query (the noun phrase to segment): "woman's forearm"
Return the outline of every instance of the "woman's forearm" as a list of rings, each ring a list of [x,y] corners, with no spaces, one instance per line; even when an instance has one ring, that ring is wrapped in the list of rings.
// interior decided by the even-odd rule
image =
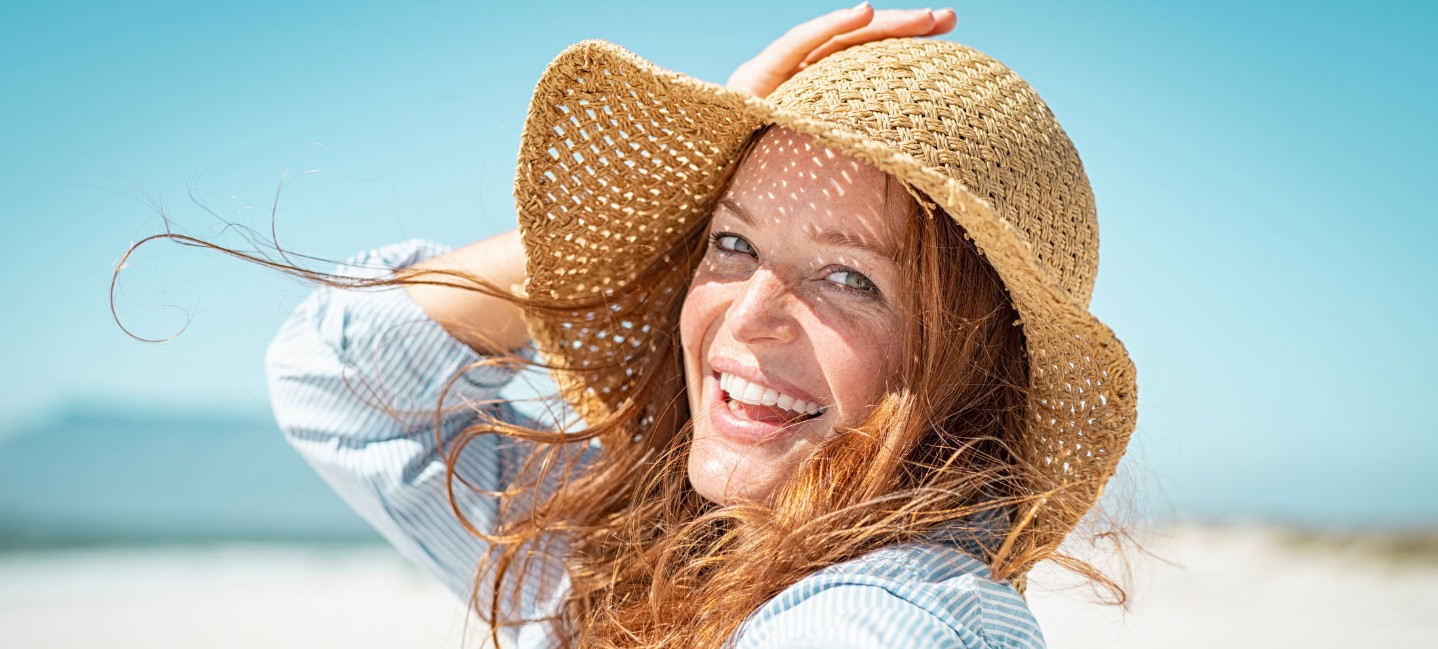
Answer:
[[[521,347],[528,341],[528,334],[518,308],[504,300],[459,287],[473,285],[460,278],[438,274],[418,274],[416,278],[427,279],[448,285],[406,285],[405,289],[421,308],[455,338],[483,354],[501,353]],[[413,265],[412,270],[460,271],[485,280],[496,286],[507,289],[524,285],[525,261],[518,230],[512,230]]]

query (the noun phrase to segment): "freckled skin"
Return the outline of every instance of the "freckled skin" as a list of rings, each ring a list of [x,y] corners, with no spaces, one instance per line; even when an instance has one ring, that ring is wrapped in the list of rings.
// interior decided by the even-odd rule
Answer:
[[[900,352],[898,336],[906,322],[899,306],[905,277],[891,259],[912,199],[878,169],[823,147],[808,137],[777,126],[766,133],[740,167],[711,224],[709,233],[722,235],[710,246],[685,298],[680,322],[687,387],[695,425],[687,472],[698,493],[715,503],[763,502],[820,443],[836,434],[835,427],[855,424],[868,414],[896,374]],[[805,389],[829,409],[789,432],[746,443],[721,435],[710,419],[710,409],[727,407],[717,395],[717,378],[709,362],[717,356],[737,361]]]

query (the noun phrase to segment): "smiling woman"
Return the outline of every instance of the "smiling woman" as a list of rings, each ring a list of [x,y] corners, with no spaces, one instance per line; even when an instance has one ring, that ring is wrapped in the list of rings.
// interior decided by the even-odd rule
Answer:
[[[588,40],[561,53],[537,84],[522,139],[516,187],[520,230],[456,251],[416,241],[377,249],[339,269],[293,314],[266,356],[277,419],[292,445],[403,553],[470,599],[499,646],[1042,647],[1042,636],[1020,593],[1029,568],[1052,557],[1122,594],[1115,583],[1057,548],[1095,503],[1135,427],[1133,365],[1116,337],[1086,310],[1096,270],[1097,215],[1077,151],[1034,91],[998,61],[955,43],[907,38],[950,30],[952,12],[875,12],[863,4],[796,27],[746,68],[758,72],[726,89],[662,69],[610,44]],[[503,392],[523,365],[547,368],[564,398],[545,411],[524,407]]]
[[[501,501],[478,591],[490,593],[490,614],[505,612],[504,574],[538,574],[531,544],[555,543],[565,584],[532,586],[565,602],[556,633],[589,644],[784,646],[798,639],[824,646],[1032,646],[1041,640],[1018,591],[1029,567],[1049,557],[1097,499],[1135,425],[1134,370],[1120,342],[1086,310],[1096,268],[1097,227],[1093,199],[1076,152],[1038,96],[1007,68],[980,53],[951,43],[896,39],[848,48],[809,66],[764,101],[665,71],[606,43],[582,43],[559,57],[539,83],[523,138],[517,191],[526,263],[524,313],[535,347],[583,423],[563,435],[500,421],[477,426],[469,440],[497,434],[539,444]],[[598,440],[581,458],[568,454],[575,439]],[[1122,592],[1079,561],[1063,563]]]

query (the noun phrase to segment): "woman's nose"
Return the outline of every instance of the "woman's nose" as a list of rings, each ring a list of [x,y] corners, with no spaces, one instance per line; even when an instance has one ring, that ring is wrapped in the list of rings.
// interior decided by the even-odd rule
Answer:
[[[732,335],[737,341],[750,344],[775,343],[789,342],[795,339],[797,326],[792,313],[794,297],[786,283],[770,271],[761,268],[753,273],[742,285],[739,293],[730,307],[726,316]]]

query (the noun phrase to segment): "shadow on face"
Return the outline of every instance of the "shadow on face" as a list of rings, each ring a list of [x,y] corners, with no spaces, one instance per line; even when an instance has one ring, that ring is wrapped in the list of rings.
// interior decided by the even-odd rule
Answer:
[[[764,500],[812,452],[839,429],[859,423],[887,391],[899,368],[900,336],[907,323],[902,307],[905,277],[895,262],[905,219],[911,212],[912,200],[902,186],[868,164],[833,151],[792,130],[769,128],[740,165],[731,184],[716,207],[710,227],[710,242],[685,299],[680,323],[694,432],[689,461],[691,483],[711,501]]]

